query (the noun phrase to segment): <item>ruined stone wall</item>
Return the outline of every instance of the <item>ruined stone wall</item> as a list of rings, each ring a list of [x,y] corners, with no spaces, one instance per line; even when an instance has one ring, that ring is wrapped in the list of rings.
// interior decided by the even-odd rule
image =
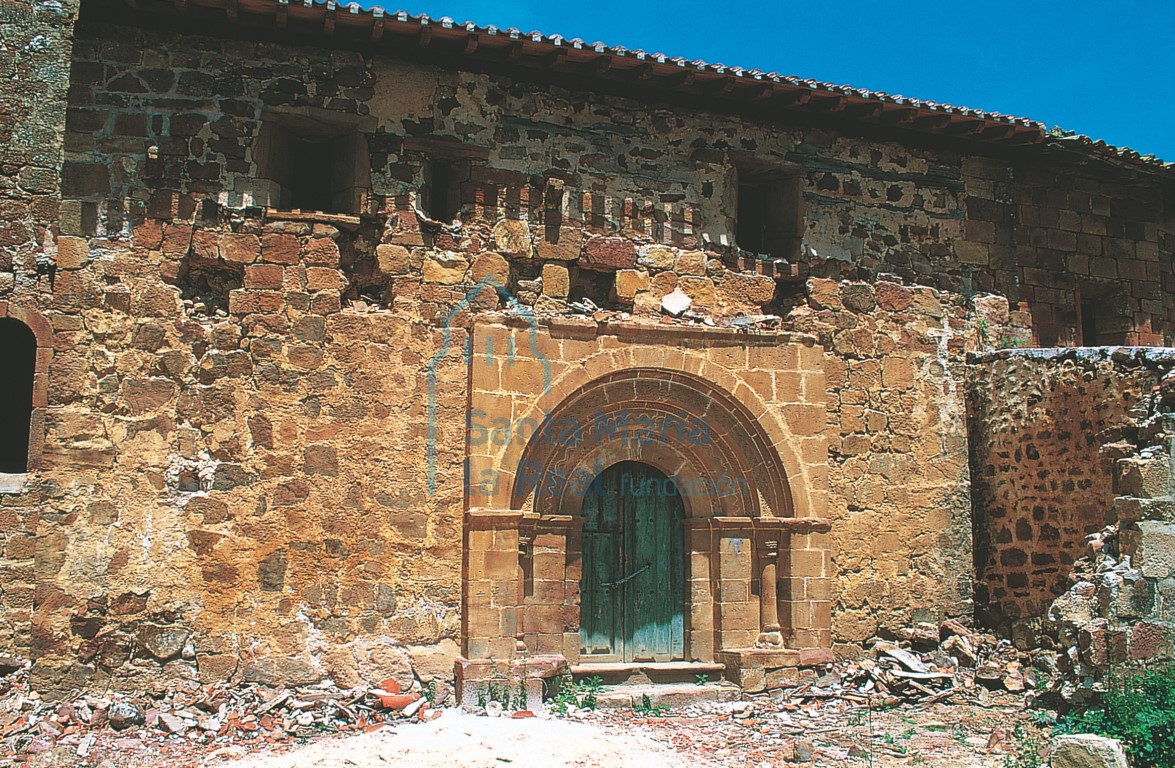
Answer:
[[[68,225],[81,233],[125,237],[124,219],[146,209],[154,215],[190,218],[199,200],[212,199],[233,206],[267,203],[270,189],[259,181],[257,142],[263,122],[275,111],[348,118],[366,141],[370,191],[360,208],[398,214],[409,231],[429,156],[461,158],[461,198],[468,207],[545,225],[541,237],[514,244],[542,261],[574,262],[578,257],[633,267],[631,254],[612,252],[607,242],[588,243],[579,227],[560,232],[561,219],[582,223],[590,233],[625,235],[728,255],[733,254],[735,165],[749,156],[799,168],[805,209],[804,247],[794,260],[818,276],[855,279],[893,272],[908,281],[963,293],[998,292],[1032,317],[1036,344],[1078,342],[1081,301],[1096,300],[1098,343],[1159,343],[1172,339],[1175,221],[1169,188],[1043,167],[1040,158],[985,158],[947,149],[854,137],[847,134],[580,93],[500,77],[442,70],[354,53],[86,26],[74,62],[66,179]],[[711,297],[712,276],[686,281],[708,310],[730,314],[740,306],[728,296]],[[627,281],[623,300],[654,307],[664,283],[650,287],[638,276]],[[571,271],[579,293],[606,296],[611,288]],[[533,301],[538,292],[517,284],[515,290]],[[499,232],[498,249],[519,233]],[[421,239],[405,232],[399,242],[418,245]],[[515,281],[540,277],[533,267]],[[460,252],[442,236],[438,247]]]
[[[1152,349],[1139,354],[1156,373],[1161,382],[1144,395],[1132,410],[1132,426],[1124,440],[1114,446],[1114,481],[1116,496],[1106,516],[1107,526],[1088,539],[1083,554],[1073,569],[1070,588],[1050,605],[1042,630],[1057,645],[1059,674],[1048,691],[1068,703],[1083,704],[1126,666],[1170,661],[1175,655],[1175,434],[1175,352]]]
[[[1122,457],[1121,442],[1137,430],[1132,409],[1156,385],[1160,372],[1145,361],[1144,353],[1126,348],[1118,350],[1007,350],[976,357],[969,363],[967,393],[973,487],[977,615],[983,623],[1009,632],[1018,624],[1025,630],[1046,612],[1050,603],[1068,587],[1071,567],[1084,550],[1085,537],[1107,525],[1107,516],[1119,491],[1115,482],[1115,460]]]
[[[1171,301],[1175,282],[1175,199],[1170,188],[1141,186],[1113,180],[1098,180],[1080,174],[1037,167],[1021,167],[987,159],[967,158],[962,165],[967,189],[965,242],[955,249],[962,268],[982,271],[974,276],[976,288],[1006,294],[1015,306],[1031,314],[1034,346],[1077,345],[1171,345],[1175,326],[1175,304]]]

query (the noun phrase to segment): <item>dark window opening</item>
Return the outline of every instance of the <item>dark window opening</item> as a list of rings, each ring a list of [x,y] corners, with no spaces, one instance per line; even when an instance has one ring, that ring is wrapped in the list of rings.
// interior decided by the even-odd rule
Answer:
[[[461,183],[468,175],[468,163],[444,158],[430,158],[425,165],[425,182],[422,192],[423,211],[432,220],[446,222],[452,222],[461,210]],[[465,166],[464,173],[461,166]]]
[[[364,212],[370,185],[370,161],[365,134],[358,131],[355,123],[344,115],[318,114],[311,116],[276,112],[264,114],[254,151],[260,183],[254,197],[262,204],[284,210],[298,210],[337,214],[355,214]]]
[[[332,149],[329,142],[319,142],[300,139],[295,139],[292,143],[292,171],[290,185],[290,207],[294,209],[329,212],[337,212],[332,193]]]
[[[23,473],[27,471],[33,401],[33,387],[37,346],[34,334],[23,322],[10,318],[0,318],[0,359],[5,360],[6,371],[0,378],[0,473]]]
[[[738,190],[737,231],[736,236],[738,245],[741,249],[759,253],[766,253],[766,243],[767,239],[764,225],[767,213],[765,210],[766,196],[765,190],[757,184],[740,183]]]
[[[1082,346],[1112,346],[1130,343],[1131,334],[1135,331],[1131,300],[1120,285],[1102,281],[1082,281],[1078,288],[1075,305],[1080,315],[1077,319],[1078,344]]]
[[[737,165],[737,195],[735,241],[740,250],[777,259],[793,260],[799,256],[803,233],[803,201],[800,177],[797,173],[783,170],[777,167],[751,163]]]

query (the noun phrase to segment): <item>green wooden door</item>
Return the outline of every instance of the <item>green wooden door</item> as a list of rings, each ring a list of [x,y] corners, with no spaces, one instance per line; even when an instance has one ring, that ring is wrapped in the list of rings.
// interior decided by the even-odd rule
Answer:
[[[656,469],[638,462],[622,462],[604,470],[584,498],[583,571],[581,586],[581,650],[585,661],[666,661],[684,658],[684,574],[682,525],[683,506],[671,481]]]

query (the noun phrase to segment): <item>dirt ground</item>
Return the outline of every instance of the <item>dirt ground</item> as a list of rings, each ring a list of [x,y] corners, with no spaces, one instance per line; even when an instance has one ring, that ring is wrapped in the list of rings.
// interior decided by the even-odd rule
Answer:
[[[102,768],[146,768],[150,766],[249,768],[381,768],[392,765],[456,768],[606,768],[671,768],[699,766],[718,768],[776,768],[804,763],[816,767],[854,765],[875,767],[930,766],[937,768],[999,768],[1024,738],[1043,738],[1044,731],[1032,724],[1018,697],[1008,695],[994,699],[870,710],[863,704],[834,697],[800,706],[767,697],[723,704],[706,704],[659,712],[623,710],[581,711],[569,719],[537,717],[519,719],[478,716],[451,709],[429,723],[402,723],[365,733],[325,735],[303,741],[258,742],[250,745],[193,744],[178,737],[171,743],[140,743],[133,739],[101,739],[83,760],[71,749],[59,748],[32,758],[28,768],[81,765]]]

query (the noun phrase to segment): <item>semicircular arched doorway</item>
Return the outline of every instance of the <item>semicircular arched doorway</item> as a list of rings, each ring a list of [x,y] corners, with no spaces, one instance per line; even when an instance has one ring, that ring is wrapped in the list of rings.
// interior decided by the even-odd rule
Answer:
[[[657,469],[642,462],[622,461],[599,473],[583,498],[583,567],[580,585],[580,630],[582,662],[603,662],[671,661],[685,658],[684,638],[685,578],[682,522],[684,507],[675,482]]]

